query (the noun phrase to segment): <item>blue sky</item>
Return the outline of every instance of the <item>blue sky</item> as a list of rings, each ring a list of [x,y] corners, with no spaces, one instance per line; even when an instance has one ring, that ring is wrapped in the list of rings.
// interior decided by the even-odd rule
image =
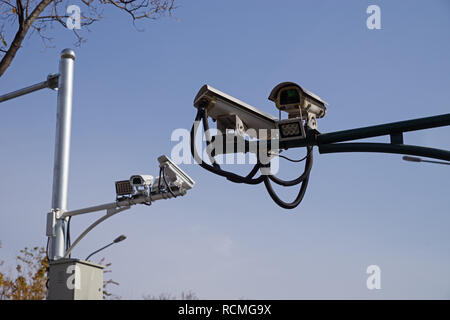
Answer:
[[[207,83],[268,113],[277,114],[275,107],[267,98],[272,88],[281,81],[294,81],[324,98],[329,104],[327,116],[319,121],[319,131],[325,132],[448,113],[450,97],[450,5],[447,0],[421,1],[198,1],[180,1],[174,18],[137,23],[144,31],[136,31],[127,16],[109,8],[104,19],[84,34],[89,41],[76,50],[69,197],[69,209],[114,201],[114,181],[139,173],[157,174],[157,156],[170,153],[175,143],[169,139],[174,128],[190,128],[195,114],[192,102],[201,85]],[[445,166],[402,162],[400,155],[374,154],[319,154],[315,149],[315,158],[307,193],[301,205],[289,212],[276,206],[262,186],[235,185],[194,165],[183,165],[183,169],[197,181],[195,187],[185,198],[156,202],[150,207],[135,207],[103,223],[74,250],[74,256],[83,258],[120,234],[126,234],[129,239],[103,252],[103,256],[113,264],[111,277],[121,284],[113,291],[124,298],[140,299],[144,294],[173,293],[191,290],[201,298],[298,299],[310,298],[365,299],[450,299],[450,224],[449,171]],[[50,210],[56,110],[56,93],[45,90],[0,105],[0,222],[1,258],[12,264],[16,253],[25,246],[45,245],[45,214]],[[0,94],[43,80],[47,74],[57,72],[59,53],[63,48],[73,47],[74,38],[69,30],[54,28],[55,48],[44,48],[38,38],[32,36],[19,52],[11,67],[0,80]],[[449,127],[405,134],[405,143],[449,149]],[[375,3],[381,7],[381,30],[368,30],[366,7]],[[374,263],[381,268],[381,290],[368,290],[366,268]],[[102,213],[72,219],[72,240],[92,221]],[[281,177],[296,177],[302,168],[282,160]],[[282,192],[284,200],[294,197],[295,189]],[[299,158],[305,151],[296,149],[288,154]],[[384,137],[372,140],[387,141]]]

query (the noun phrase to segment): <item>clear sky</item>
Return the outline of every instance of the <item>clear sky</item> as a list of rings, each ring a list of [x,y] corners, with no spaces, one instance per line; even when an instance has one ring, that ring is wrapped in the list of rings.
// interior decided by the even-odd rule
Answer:
[[[133,27],[128,16],[110,8],[104,12],[105,19],[83,34],[89,39],[76,52],[69,196],[69,208],[74,209],[114,201],[114,181],[139,173],[158,174],[157,156],[170,153],[175,143],[169,140],[174,129],[191,127],[195,113],[192,102],[200,87],[207,83],[268,113],[277,114],[275,107],[267,98],[272,88],[281,81],[294,81],[324,98],[330,104],[326,118],[319,120],[319,131],[326,132],[447,113],[450,109],[450,4],[448,0],[408,1],[353,0],[349,1],[227,1],[180,1],[174,18],[137,23],[142,32]],[[189,290],[206,299],[269,299],[338,298],[379,299],[450,298],[450,224],[449,169],[445,166],[403,162],[400,155],[354,153],[321,155],[315,150],[315,160],[308,189],[302,204],[294,210],[286,211],[273,203],[263,186],[236,185],[193,165],[181,166],[197,183],[186,197],[133,208],[105,222],[87,236],[74,252],[75,257],[83,258],[120,234],[128,235],[128,239],[100,254],[112,263],[112,273],[106,275],[121,283],[113,292],[125,298],[139,299],[145,294],[157,295],[163,292],[174,294]],[[3,245],[0,258],[12,264],[18,251],[25,246],[45,245],[45,219],[50,207],[55,130],[56,94],[48,89],[0,105],[0,239]],[[24,44],[9,70],[0,80],[0,94],[43,80],[48,73],[56,73],[60,50],[73,46],[74,39],[70,31],[54,26],[55,48],[45,49],[38,38],[33,37]],[[449,127],[405,134],[405,143],[449,149]],[[367,7],[373,3],[381,7],[381,31],[366,28]],[[368,290],[366,268],[374,264],[381,268],[381,290]],[[72,240],[92,221],[102,213],[72,219]],[[296,177],[303,167],[281,160],[281,178]],[[280,195],[287,200],[295,195],[295,188]],[[290,156],[301,157],[304,150],[289,151]],[[370,140],[388,142],[388,137]]]

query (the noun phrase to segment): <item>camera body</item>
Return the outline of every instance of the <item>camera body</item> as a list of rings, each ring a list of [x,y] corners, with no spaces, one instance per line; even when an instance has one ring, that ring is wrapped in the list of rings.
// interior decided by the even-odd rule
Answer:
[[[116,200],[124,199],[128,199],[141,196],[151,197],[152,195],[161,193],[178,191],[180,195],[185,195],[187,190],[192,189],[195,183],[192,179],[165,155],[163,155],[158,158],[159,166],[163,172],[164,176],[159,177],[155,179],[152,175],[141,174],[133,175],[127,180],[115,181],[116,193]],[[165,181],[167,181],[167,186],[165,182]]]
[[[268,99],[275,102],[276,107],[280,110],[288,113],[288,118],[297,118],[301,117],[306,120],[308,113],[312,113],[318,118],[324,117],[327,111],[326,106],[328,103],[315,94],[303,88],[297,84],[292,82],[283,82],[274,87],[270,94]]]
[[[326,106],[328,103],[315,94],[303,88],[297,84],[292,82],[283,82],[274,87],[269,96],[268,99],[274,102],[277,108],[280,110],[288,113],[288,119],[292,119],[299,118],[306,121],[306,124],[312,129],[317,129],[317,118],[323,118],[326,114],[327,110]]]
[[[136,187],[148,187],[152,185],[154,177],[150,175],[134,175],[130,177],[130,182],[131,186]]]
[[[217,129],[226,135],[228,130],[234,130],[236,135],[242,136],[246,133],[253,138],[259,138],[259,134],[260,130],[267,130],[267,136],[270,136],[270,129],[276,129],[276,118],[271,115],[267,114],[244,102],[218,90],[208,85],[204,85],[197,94],[194,100],[194,107],[199,108],[204,108],[208,116],[217,122]]]
[[[164,179],[161,176],[161,182],[158,177],[153,185],[152,191],[156,191],[160,186],[175,188],[186,191],[192,189],[195,183],[195,181],[191,178],[172,161],[171,159],[164,155],[163,155],[158,158],[159,166],[164,171],[164,175],[167,181],[168,185],[166,186]]]
[[[132,175],[129,180],[131,186],[133,189],[135,194],[142,195],[149,195],[153,181],[153,176],[149,175]]]

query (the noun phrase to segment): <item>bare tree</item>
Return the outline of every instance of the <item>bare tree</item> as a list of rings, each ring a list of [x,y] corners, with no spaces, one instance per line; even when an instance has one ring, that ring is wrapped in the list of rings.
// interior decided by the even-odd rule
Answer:
[[[66,27],[67,22],[73,23],[74,11],[67,10],[70,5],[78,5],[80,16],[79,27],[86,27],[97,21],[101,20],[103,14],[103,10],[108,7],[113,7],[126,13],[132,18],[133,24],[137,20],[146,18],[151,19],[157,19],[166,14],[171,14],[174,9],[174,0],[0,0],[0,78],[10,65],[20,47],[25,39],[27,35],[37,34],[41,39],[46,47],[48,46],[52,39],[48,34],[49,30],[53,28],[54,24]],[[76,45],[81,44],[84,40],[80,33],[81,29],[75,28],[71,28],[76,39]]]
[[[144,295],[143,298],[145,300],[199,300],[199,299],[195,293],[190,290],[186,292],[182,290],[181,294],[179,298],[175,295],[173,295],[169,293],[161,293],[161,294],[157,296],[151,295]]]

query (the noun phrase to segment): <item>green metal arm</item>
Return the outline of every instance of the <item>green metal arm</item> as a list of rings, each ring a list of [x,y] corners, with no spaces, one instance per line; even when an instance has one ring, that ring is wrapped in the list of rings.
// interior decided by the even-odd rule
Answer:
[[[404,121],[390,123],[379,125],[316,135],[316,140],[320,153],[353,152],[375,152],[414,155],[443,160],[450,161],[450,151],[438,149],[403,144],[403,133],[413,131],[439,127],[450,125],[450,114],[441,115]],[[373,137],[379,136],[390,135],[392,143],[335,143]]]
[[[390,123],[366,127],[329,133],[323,134],[319,134],[317,137],[317,145],[354,140],[379,136],[400,134],[406,132],[426,129],[445,126],[450,126],[450,113],[441,115],[404,121]]]
[[[390,123],[322,134],[314,130],[307,131],[307,137],[294,140],[283,141],[279,141],[279,149],[286,149],[318,145],[320,153],[355,152],[375,152],[400,154],[420,156],[448,161],[450,161],[450,151],[419,146],[407,145],[403,145],[403,133],[413,131],[448,126],[450,125],[450,113],[441,115],[404,121]],[[391,143],[336,143],[380,136],[390,135],[391,139]],[[240,138],[244,140],[245,152],[260,150],[259,141],[250,141]],[[223,146],[222,150],[234,150],[234,152],[238,152],[237,148],[238,144],[237,137],[230,141],[223,141]],[[271,150],[271,140],[266,140],[267,148]],[[214,149],[211,155],[215,156]]]
[[[334,144],[323,144],[319,145],[319,153],[323,154],[341,152],[373,152],[386,153],[403,154],[419,156],[443,160],[450,161],[450,151],[432,148],[410,145],[379,143],[338,143]]]

